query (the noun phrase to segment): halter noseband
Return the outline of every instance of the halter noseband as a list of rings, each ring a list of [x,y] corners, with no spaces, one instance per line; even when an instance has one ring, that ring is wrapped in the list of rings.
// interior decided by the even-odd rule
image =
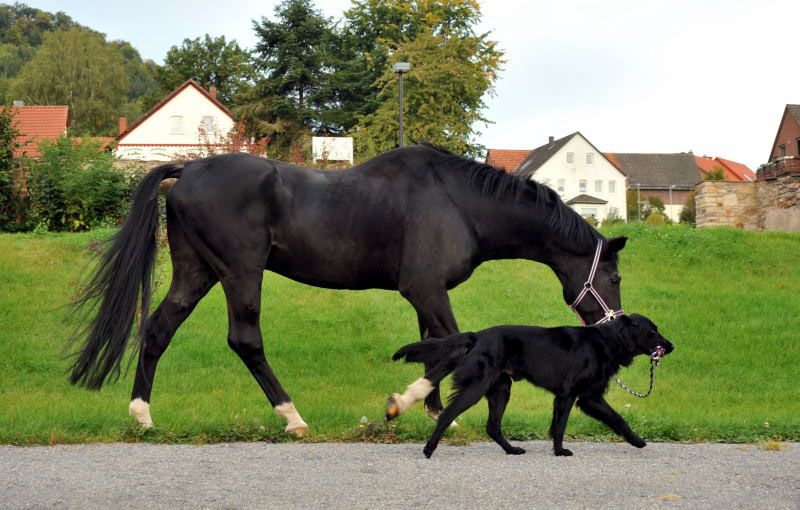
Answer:
[[[602,308],[605,316],[593,324],[600,324],[611,321],[625,314],[622,309],[614,311],[608,306],[596,290],[594,289],[593,282],[602,251],[602,240],[599,240],[597,246],[588,279],[584,284],[581,291],[570,307],[574,312],[578,318],[582,326],[586,326],[586,323],[578,311],[577,307],[587,294],[591,293]]]

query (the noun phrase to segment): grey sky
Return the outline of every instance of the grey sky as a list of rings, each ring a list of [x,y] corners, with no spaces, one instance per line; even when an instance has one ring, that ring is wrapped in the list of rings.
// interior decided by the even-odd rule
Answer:
[[[578,130],[604,152],[678,152],[692,150],[697,154],[719,156],[746,164],[754,170],[767,159],[785,104],[800,103],[800,72],[797,23],[800,18],[800,2],[795,0],[729,1],[566,0],[560,1],[483,0],[481,32],[489,31],[506,53],[507,62],[485,114],[494,124],[476,126],[483,133],[477,140],[490,148],[530,149],[544,143],[551,134],[557,138]],[[28,5],[52,12],[62,10],[80,23],[107,34],[109,39],[129,40],[144,57],[161,63],[167,50],[187,38],[224,35],[249,49],[255,42],[251,20],[273,15],[275,0],[250,1],[246,0],[177,2],[146,0],[131,2],[72,0],[27,0]],[[338,20],[350,5],[350,0],[316,0],[316,4],[325,14]]]

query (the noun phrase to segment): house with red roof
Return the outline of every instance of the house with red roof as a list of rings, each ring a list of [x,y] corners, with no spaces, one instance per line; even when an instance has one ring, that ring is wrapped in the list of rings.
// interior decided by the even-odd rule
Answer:
[[[500,170],[504,170],[508,173],[513,173],[531,151],[529,149],[523,150],[489,149],[487,153],[486,163]]]
[[[210,146],[224,147],[224,138],[234,129],[235,122],[231,112],[216,98],[216,89],[212,87],[208,92],[192,79],[184,82],[129,127],[125,118],[121,118],[119,124],[120,133],[115,139],[115,154],[122,160],[169,161],[179,159],[188,154],[204,154]]]
[[[699,156],[695,156],[696,163],[701,173],[701,177],[705,178],[709,173],[721,170],[723,171],[723,180],[731,182],[749,182],[755,180],[756,174],[749,169],[746,165],[722,158],[717,157]]]
[[[787,104],[780,122],[767,163],[759,167],[757,174],[758,180],[773,178],[788,173],[800,173],[800,104]]]
[[[15,110],[14,120],[16,129],[21,133],[17,140],[21,145],[14,152],[14,157],[37,157],[41,156],[38,146],[42,140],[55,140],[66,134],[68,125],[68,106],[34,106],[17,105],[9,107]]]

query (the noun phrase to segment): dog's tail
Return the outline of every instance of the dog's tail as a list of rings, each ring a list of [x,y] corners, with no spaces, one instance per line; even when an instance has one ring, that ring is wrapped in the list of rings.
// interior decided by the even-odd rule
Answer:
[[[476,341],[474,335],[470,333],[461,333],[442,338],[432,338],[409,344],[402,347],[393,355],[392,359],[396,361],[403,358],[408,362],[431,363],[441,360],[454,354],[466,355],[474,346]]]

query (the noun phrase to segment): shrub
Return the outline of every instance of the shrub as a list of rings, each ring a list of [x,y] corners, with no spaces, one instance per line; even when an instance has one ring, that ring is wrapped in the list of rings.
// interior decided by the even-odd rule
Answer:
[[[32,165],[28,181],[31,206],[35,222],[50,231],[79,231],[113,223],[122,216],[133,185],[122,172],[114,170],[114,156],[109,152],[100,149],[100,144],[89,139],[77,140],[63,136],[54,141],[45,141],[40,144],[41,158]]]
[[[652,226],[663,226],[668,224],[668,219],[664,213],[658,212],[651,212],[647,217],[645,223]]]
[[[620,224],[624,223],[624,221],[616,210],[612,210],[612,211],[602,222],[602,227],[605,227],[613,225]]]
[[[16,128],[14,118],[17,112],[16,108],[2,107],[0,111],[0,231],[9,230],[17,230],[15,221],[19,213],[20,202],[13,177],[13,171],[15,162],[13,153],[20,145],[17,140],[20,133]]]
[[[694,192],[690,192],[684,205],[680,213],[679,218],[679,223],[685,223],[693,227],[696,226],[696,209],[695,196]]]

